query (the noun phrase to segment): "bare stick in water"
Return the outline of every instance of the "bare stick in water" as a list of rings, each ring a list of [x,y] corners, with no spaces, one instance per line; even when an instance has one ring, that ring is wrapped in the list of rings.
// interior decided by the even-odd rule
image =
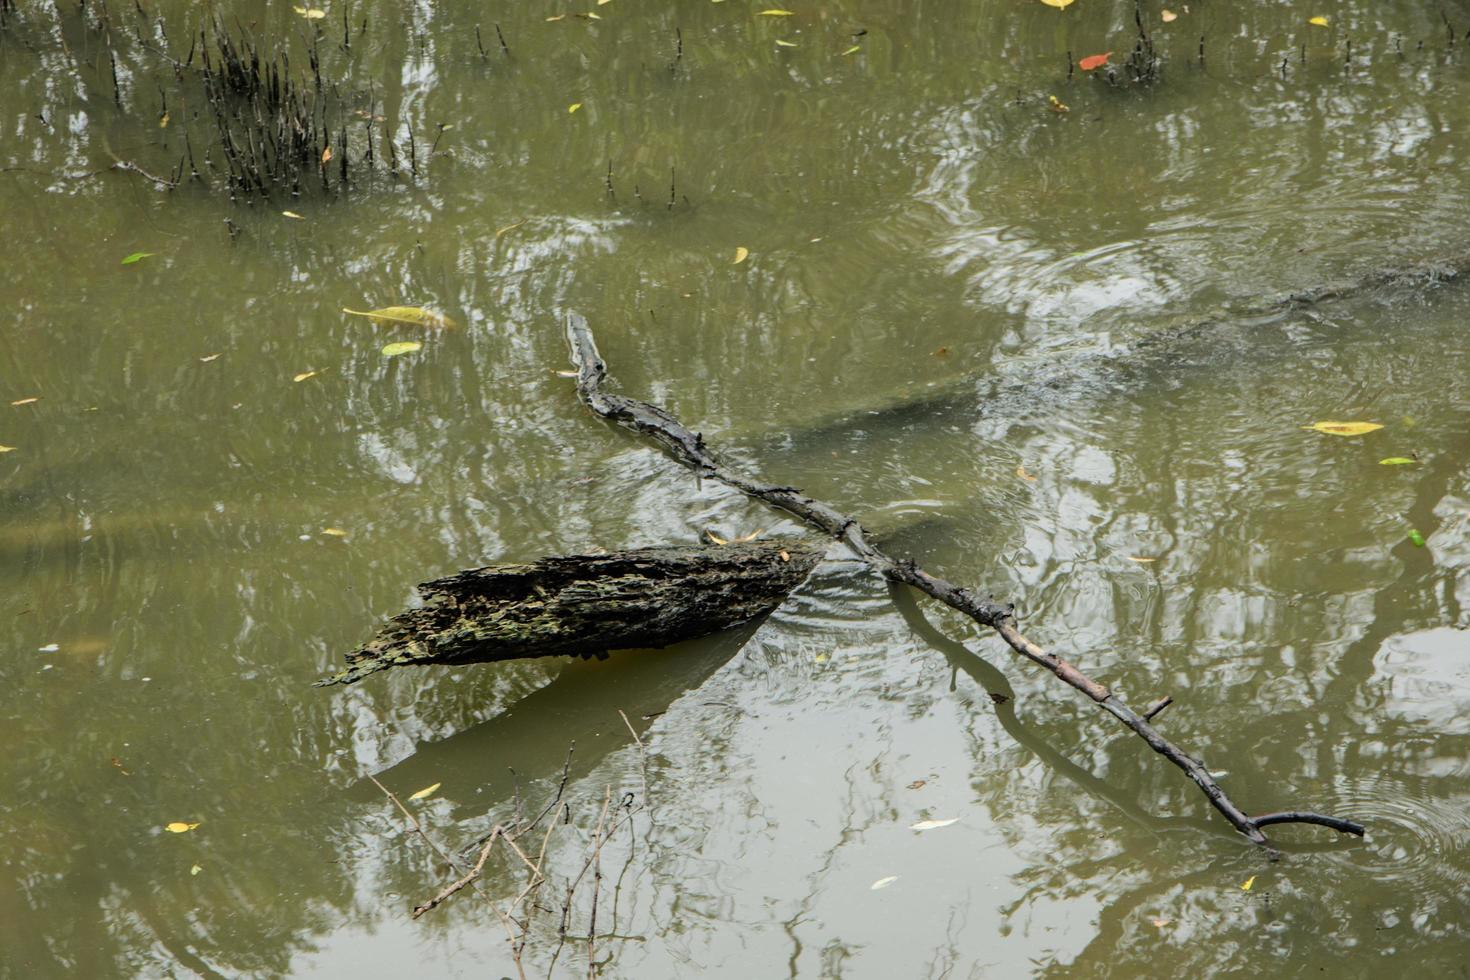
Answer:
[[[1269,823],[1312,823],[1361,837],[1365,828],[1352,821],[1304,811],[1284,811],[1253,819],[1231,801],[1203,763],[1164,738],[1148,721],[1107,688],[1055,654],[1045,650],[1018,631],[1013,606],[1002,605],[924,571],[913,560],[893,558],[871,544],[857,520],[791,487],[768,484],[723,465],[707,448],[700,433],[691,431],[665,410],[654,405],[602,390],[607,372],[585,318],[570,313],[566,329],[580,399],[596,414],[657,441],[678,461],[703,478],[711,478],[791,514],[848,546],[860,559],[892,581],[910,585],[997,632],[1016,653],[1041,666],[1112,715],[1188,776],[1235,829],[1276,858],[1277,853],[1260,828]]]

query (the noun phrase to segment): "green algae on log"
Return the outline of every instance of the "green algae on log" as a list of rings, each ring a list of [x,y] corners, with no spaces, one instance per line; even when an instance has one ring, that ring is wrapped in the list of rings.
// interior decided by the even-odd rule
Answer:
[[[547,557],[530,563],[493,565],[464,571],[418,586],[424,604],[391,618],[365,646],[347,655],[347,669],[320,682],[319,686],[353,683],[379,670],[408,665],[459,664],[560,655],[590,656],[614,649],[663,647],[738,625],[774,610],[822,558],[823,550],[808,543],[773,541],[710,547],[653,547],[612,553]]]

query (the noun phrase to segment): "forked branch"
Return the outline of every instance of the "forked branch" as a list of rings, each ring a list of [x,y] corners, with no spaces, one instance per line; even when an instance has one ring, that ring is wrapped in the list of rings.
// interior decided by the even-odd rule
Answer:
[[[765,483],[723,465],[707,448],[702,437],[658,406],[602,390],[607,371],[585,318],[569,313],[566,329],[580,398],[595,414],[656,440],[678,461],[702,477],[714,479],[795,516],[846,545],[867,564],[891,580],[909,585],[996,631],[1012,650],[1042,667],[1095,702],[1183,772],[1237,831],[1275,856],[1277,852],[1260,828],[1275,823],[1312,823],[1362,837],[1365,827],[1352,821],[1305,811],[1283,811],[1252,818],[1231,801],[1202,763],[1163,737],[1145,716],[1134,711],[1119,696],[1071,664],[1028,639],[1017,628],[1013,606],[1002,605],[924,571],[913,560],[893,558],[871,544],[857,520],[793,488]]]

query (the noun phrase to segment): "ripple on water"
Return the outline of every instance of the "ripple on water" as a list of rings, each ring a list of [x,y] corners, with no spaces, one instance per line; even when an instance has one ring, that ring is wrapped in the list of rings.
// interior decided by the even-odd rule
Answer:
[[[1325,859],[1346,866],[1356,879],[1368,880],[1400,894],[1412,894],[1421,905],[1470,902],[1470,794],[1433,795],[1437,783],[1400,777],[1391,772],[1340,781],[1326,807],[1328,812],[1349,814],[1369,828],[1361,845],[1326,854]]]

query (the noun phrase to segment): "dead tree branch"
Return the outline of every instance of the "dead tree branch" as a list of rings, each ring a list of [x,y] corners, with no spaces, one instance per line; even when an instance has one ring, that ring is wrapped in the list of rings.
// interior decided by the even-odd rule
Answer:
[[[1287,811],[1253,819],[1230,800],[1202,763],[1163,737],[1150,723],[1113,692],[1066,661],[1029,640],[1017,628],[1013,606],[1002,605],[924,571],[914,561],[894,559],[871,544],[858,521],[827,504],[806,496],[795,488],[764,483],[725,466],[707,448],[700,433],[693,432],[660,407],[602,390],[607,371],[585,318],[570,313],[566,329],[580,399],[596,414],[657,441],[678,461],[702,477],[711,478],[791,514],[848,546],[856,555],[888,579],[910,585],[997,632],[1015,652],[1042,667],[1107,711],[1188,776],[1235,829],[1275,857],[1277,853],[1260,828],[1269,823],[1314,823],[1361,837],[1365,829],[1356,822],[1309,812]]]

